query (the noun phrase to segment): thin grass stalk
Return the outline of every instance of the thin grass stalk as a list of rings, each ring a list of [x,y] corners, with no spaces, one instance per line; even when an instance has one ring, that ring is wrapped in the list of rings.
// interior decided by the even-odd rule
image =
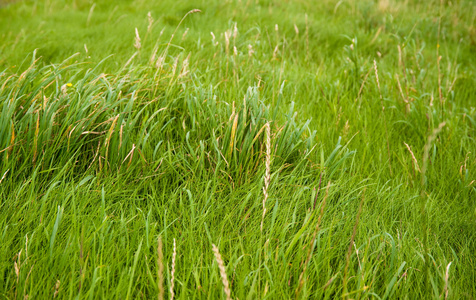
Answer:
[[[397,47],[399,52],[399,62],[404,78],[406,96],[407,97],[403,96],[403,92],[399,81],[398,74],[397,75],[397,79],[399,86],[399,88],[402,94],[403,99],[406,104],[406,112],[409,113],[410,109],[410,105],[408,100],[409,98],[409,87],[408,80],[405,63],[404,56],[402,48],[399,44]]]
[[[315,229],[313,235],[311,242],[309,246],[308,252],[306,260],[304,264],[303,270],[298,280],[299,284],[295,292],[295,296],[297,300],[301,291],[304,284],[305,278],[305,273],[312,256],[315,241],[318,233],[320,229],[320,225],[322,218],[323,217],[329,190],[331,183],[331,181],[329,181],[326,188],[326,193],[323,200],[321,205],[321,209]]]
[[[406,109],[405,107],[405,111],[407,115],[410,111],[410,105],[408,99],[408,97],[405,97],[405,96],[402,89],[398,74],[396,74],[396,77],[399,90],[400,93],[403,101],[404,101]],[[408,95],[408,92],[407,93]]]
[[[168,53],[168,51],[172,42],[173,38],[174,38],[176,33],[178,29],[182,23],[186,18],[188,15],[196,13],[202,11],[199,9],[192,9],[183,16],[185,17],[182,18],[172,34],[170,39],[163,53],[159,58],[162,62],[164,61]],[[160,69],[158,70],[159,74],[163,65],[163,64],[160,64]]]
[[[90,9],[89,12],[87,19],[86,26],[87,27],[89,27],[90,21],[92,17],[96,4],[97,3],[93,3],[93,4]]]
[[[305,14],[305,18],[306,28],[305,32],[306,42],[306,61],[309,61],[309,31],[308,16],[309,15]]]
[[[427,142],[424,147],[424,153],[421,174],[421,195],[420,193],[421,201],[421,212],[424,236],[423,236],[424,258],[424,282],[426,290],[429,290],[429,269],[430,259],[428,245],[428,223],[426,213],[427,194],[426,187],[426,179],[425,175],[428,168],[429,152],[432,144],[442,129],[446,124],[445,122],[441,122],[428,138]]]
[[[364,188],[360,204],[359,203],[359,208],[357,213],[356,220],[353,230],[352,236],[349,245],[346,257],[346,262],[344,270],[343,288],[343,292],[342,297],[344,298],[347,296],[348,292],[347,286],[348,278],[348,270],[350,263],[350,259],[352,251],[352,247],[354,243],[355,238],[357,231],[358,226],[361,213],[365,197],[365,188]]]
[[[364,87],[368,77],[370,74],[372,70],[372,68],[369,68],[368,73],[367,71],[366,75],[365,75],[360,88],[357,96],[355,100],[356,103],[361,97],[363,90]],[[360,109],[361,102],[360,100],[359,103],[359,107]]]
[[[404,142],[405,145],[410,153],[412,157],[412,161],[413,160],[416,171],[421,172],[421,170],[418,164],[418,162],[415,156],[410,147],[407,143]]]
[[[386,117],[385,113],[385,109],[383,101],[383,98],[379,82],[378,71],[376,60],[374,60],[374,67],[377,84],[379,92],[382,109],[382,115],[384,120],[385,134],[386,134],[387,148],[389,164],[389,167],[390,175],[393,176],[392,172],[391,161],[390,150],[388,133]]]
[[[437,61],[438,81],[438,91],[440,102],[441,107],[442,105],[442,112],[443,110],[443,98],[441,84],[441,74],[440,63],[441,57],[439,53],[440,44],[441,26],[442,10],[443,4],[443,0],[440,0],[440,5],[438,23],[437,43],[436,52]]]
[[[317,190],[313,206],[313,210],[315,209],[317,202],[317,201],[321,187],[322,179],[323,172],[321,170],[319,181],[318,190]]]

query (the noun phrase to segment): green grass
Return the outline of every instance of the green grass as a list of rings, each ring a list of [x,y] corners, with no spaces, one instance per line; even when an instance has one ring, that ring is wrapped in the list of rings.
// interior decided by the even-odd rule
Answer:
[[[0,2],[0,222],[0,299],[85,298],[92,299],[157,298],[160,294],[159,276],[164,278],[165,299],[170,297],[173,245],[176,241],[174,298],[226,298],[212,244],[217,246],[223,259],[232,298],[397,299],[474,299],[476,295],[476,106],[476,5],[471,1],[318,1],[202,1],[191,4],[187,1],[70,1]],[[266,168],[266,126],[270,123],[271,162],[266,215],[261,229]],[[158,239],[163,240],[163,260],[159,260]],[[140,47],[134,47],[135,27],[140,35]],[[184,17],[192,9],[202,10]]]

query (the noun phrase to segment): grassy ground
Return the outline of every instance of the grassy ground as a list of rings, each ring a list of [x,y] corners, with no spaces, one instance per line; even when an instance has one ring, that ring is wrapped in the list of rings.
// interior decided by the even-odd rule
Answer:
[[[474,299],[476,295],[476,107],[476,7],[473,1],[263,1],[106,1],[16,1],[0,7],[0,299],[52,298],[226,298],[228,289],[232,298],[421,299]]]

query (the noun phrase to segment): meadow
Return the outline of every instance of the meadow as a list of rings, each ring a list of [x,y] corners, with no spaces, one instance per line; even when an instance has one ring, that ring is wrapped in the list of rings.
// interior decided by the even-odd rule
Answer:
[[[475,299],[476,291],[476,5],[473,0],[437,1],[370,0],[312,1],[296,0],[148,1],[33,0],[0,2],[0,299],[349,299]]]

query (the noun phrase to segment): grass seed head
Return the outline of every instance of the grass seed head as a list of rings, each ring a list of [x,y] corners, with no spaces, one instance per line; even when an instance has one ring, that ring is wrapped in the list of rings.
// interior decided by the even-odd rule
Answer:
[[[135,34],[134,47],[139,51],[141,48],[141,41],[138,30],[139,29],[135,28]]]
[[[234,25],[233,35],[233,39],[236,40],[238,35],[238,31],[236,23]]]
[[[149,33],[151,31],[153,24],[154,20],[151,14],[151,12],[148,12],[147,16],[148,18],[148,23],[147,32]]]
[[[269,122],[265,124],[266,134],[266,148],[265,169],[264,183],[263,192],[263,200],[262,204],[263,208],[263,212],[261,226],[261,232],[263,229],[264,219],[266,212],[266,202],[269,196],[268,191],[269,186],[270,182],[270,178],[271,152],[271,135],[270,124]]]
[[[229,300],[231,299],[231,293],[229,285],[229,281],[228,281],[225,267],[224,262],[219,252],[219,250],[216,245],[212,244],[212,249],[213,251],[219,268],[221,280],[224,287],[224,291],[226,295],[226,299]]]
[[[173,247],[172,266],[171,274],[170,293],[170,299],[173,300],[174,298],[174,285],[175,275],[176,257],[176,242],[174,237],[173,243]]]
[[[255,52],[253,49],[253,47],[250,43],[248,46],[248,53],[249,57],[252,57]]]

